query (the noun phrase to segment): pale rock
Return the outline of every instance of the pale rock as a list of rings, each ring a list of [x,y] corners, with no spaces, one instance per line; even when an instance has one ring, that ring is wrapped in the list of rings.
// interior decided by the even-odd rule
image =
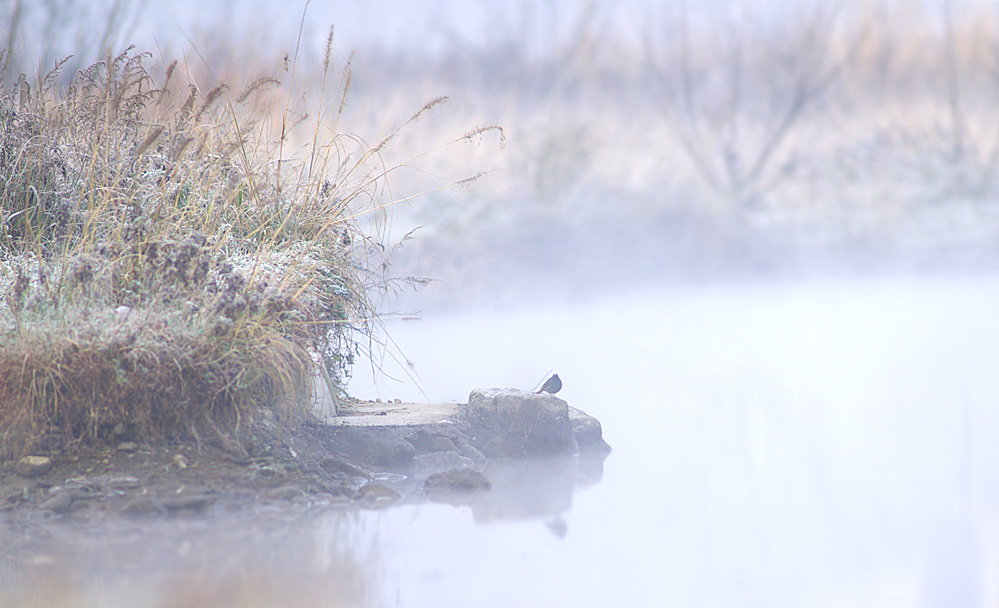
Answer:
[[[468,418],[474,433],[479,439],[482,453],[489,457],[508,457],[570,455],[578,454],[579,450],[568,413],[568,404],[563,400],[550,394],[536,394],[517,389],[499,389],[492,388],[471,390],[468,405]]]

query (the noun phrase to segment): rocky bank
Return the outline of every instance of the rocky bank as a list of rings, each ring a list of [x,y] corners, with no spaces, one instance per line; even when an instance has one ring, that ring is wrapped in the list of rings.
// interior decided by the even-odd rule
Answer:
[[[542,514],[564,508],[575,484],[598,481],[610,447],[603,440],[600,422],[555,396],[512,389],[473,389],[466,404],[414,404],[351,401],[339,405],[336,418],[311,420],[292,429],[279,427],[264,414],[254,423],[252,439],[245,449],[180,441],[156,446],[126,441],[108,450],[34,454],[0,469],[0,527],[19,530],[22,542],[29,542],[32,521],[58,519],[95,524],[116,519],[215,518],[276,508],[297,507],[305,510],[383,508],[397,503],[433,500],[474,505],[480,518],[521,512],[508,491],[491,498],[495,486],[516,488],[526,475],[555,475],[554,482],[540,485],[559,489],[543,503]]]

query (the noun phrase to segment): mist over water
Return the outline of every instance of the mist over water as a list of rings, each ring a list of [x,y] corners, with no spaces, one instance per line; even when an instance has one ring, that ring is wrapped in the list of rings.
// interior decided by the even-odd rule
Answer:
[[[437,596],[450,605],[579,605],[830,606],[834,605],[989,606],[997,604],[997,454],[992,438],[999,427],[993,371],[999,363],[999,323],[991,312],[999,302],[999,281],[975,279],[913,279],[732,285],[652,291],[565,308],[433,317],[392,326],[392,335],[413,364],[431,400],[464,400],[473,386],[513,386],[529,389],[553,366],[566,383],[559,396],[599,418],[614,451],[605,463],[602,482],[575,495],[563,517],[568,531],[560,542],[542,525],[544,519],[474,525],[469,513],[435,506],[408,507],[377,516],[388,526],[406,521],[397,570],[387,579],[398,585],[402,605],[427,605]],[[413,387],[382,382],[370,393],[371,378],[359,373],[351,386],[359,395],[421,399]],[[432,534],[435,550],[422,552]]]
[[[180,519],[131,525],[75,540],[56,524],[46,549],[85,578],[71,596],[76,605],[190,605],[192,601],[261,605],[438,606],[688,605],[701,606],[999,606],[999,464],[996,368],[999,363],[999,279],[918,278],[735,284],[650,290],[563,307],[428,316],[389,327],[431,401],[463,401],[474,386],[534,387],[552,367],[565,382],[560,397],[599,418],[614,453],[595,466],[576,457],[490,464],[485,473],[495,484],[485,501],[468,506],[411,502],[380,511],[330,511],[292,520],[276,509],[250,519]],[[374,381],[358,368],[350,390],[360,397],[425,399],[415,384]],[[42,577],[35,597],[58,597],[59,580]],[[16,590],[35,580],[0,569],[0,579]],[[387,375],[402,373],[385,362]]]

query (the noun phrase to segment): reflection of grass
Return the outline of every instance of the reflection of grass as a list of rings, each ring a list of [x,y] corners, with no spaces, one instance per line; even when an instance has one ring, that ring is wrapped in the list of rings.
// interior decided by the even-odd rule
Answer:
[[[80,70],[62,90],[58,67],[32,86],[22,75],[0,94],[0,294],[0,456],[11,456],[33,449],[54,449],[72,442],[182,434],[228,443],[227,437],[245,438],[256,406],[266,404],[287,420],[309,394],[315,356],[339,384],[372,334],[373,307],[368,294],[384,285],[383,247],[358,231],[356,217],[385,207],[385,177],[395,169],[379,157],[385,142],[368,148],[359,139],[336,132],[350,75],[346,71],[331,111],[320,106],[310,144],[292,156],[285,151],[296,122],[288,109],[275,125],[255,101],[276,85],[274,79],[257,79],[236,96],[221,85],[204,94],[194,86],[175,88],[176,62],[167,69],[164,83],[155,84],[144,66],[148,56],[128,51]],[[330,38],[322,78],[330,72]]]
[[[223,520],[143,522],[141,534],[131,527],[78,525],[73,531],[60,530],[55,541],[37,541],[26,545],[21,538],[0,560],[0,608],[17,607],[130,607],[302,607],[311,606],[348,607],[378,605],[385,586],[382,576],[384,556],[381,539],[367,535],[355,514],[333,510],[320,517],[309,513],[305,507],[289,507],[280,514],[227,513]],[[7,537],[18,536],[6,529]]]

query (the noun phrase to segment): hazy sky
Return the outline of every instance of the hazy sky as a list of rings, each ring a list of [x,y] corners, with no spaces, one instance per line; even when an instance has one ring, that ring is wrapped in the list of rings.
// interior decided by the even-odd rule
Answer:
[[[339,45],[351,48],[373,44],[433,51],[456,39],[472,43],[498,29],[509,31],[530,22],[539,30],[567,27],[589,4],[578,0],[551,0],[544,2],[517,2],[505,3],[452,0],[427,0],[419,2],[346,0],[330,1],[319,0],[308,3],[305,26],[321,33],[334,24]],[[169,2],[151,0],[140,28],[140,34],[169,35],[170,31],[190,33],[196,26],[223,23],[248,26],[249,32],[256,23],[265,23],[283,38],[296,36],[307,3],[303,0],[280,4],[256,0],[222,0],[207,3],[202,0],[177,0]],[[600,19],[619,27],[631,12],[629,4],[600,0],[592,4]]]

